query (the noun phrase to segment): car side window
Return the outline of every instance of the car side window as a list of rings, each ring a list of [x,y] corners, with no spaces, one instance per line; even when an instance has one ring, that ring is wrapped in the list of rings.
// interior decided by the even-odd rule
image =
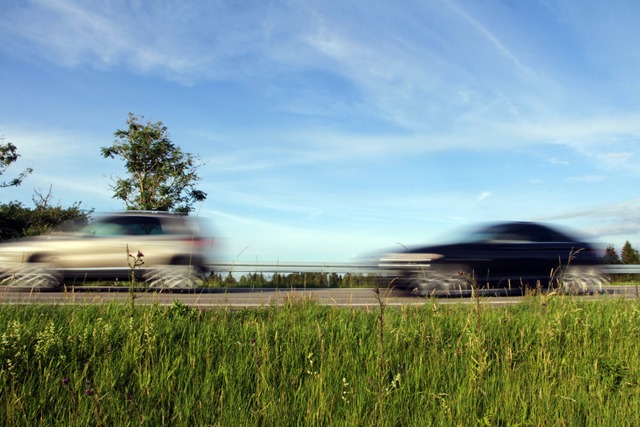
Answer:
[[[497,235],[493,240],[493,241],[500,242],[510,242],[514,243],[519,242],[527,242],[531,241],[528,237],[528,236],[518,233],[504,233],[506,234]]]
[[[150,235],[159,235],[164,233],[160,222],[157,218],[147,217],[124,217],[119,219],[118,223],[125,228],[127,235],[135,235],[139,236]]]
[[[104,222],[92,224],[85,228],[85,232],[90,236],[97,237],[111,237],[126,234],[124,228],[117,224],[111,223]]]
[[[550,229],[533,224],[528,224],[520,227],[521,234],[526,235],[526,239],[531,242],[542,243],[546,243],[562,241],[563,240],[559,239],[557,234],[552,232]]]
[[[500,225],[501,226],[491,227],[491,236],[488,240],[492,242],[499,243],[522,243],[530,241],[530,236],[523,230],[517,227]]]

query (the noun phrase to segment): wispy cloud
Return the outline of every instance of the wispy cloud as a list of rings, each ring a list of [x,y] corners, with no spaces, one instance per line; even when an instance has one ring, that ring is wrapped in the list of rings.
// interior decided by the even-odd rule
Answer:
[[[569,163],[569,161],[556,158],[557,157],[552,157],[548,159],[547,162],[553,165],[568,165]]]
[[[510,62],[520,71],[529,76],[535,77],[536,73],[533,69],[525,64],[494,34],[484,25],[464,11],[463,8],[452,1],[444,2],[471,27],[475,30],[475,32],[485,39],[495,48],[498,53],[506,58]]]
[[[492,193],[490,192],[485,192],[487,191],[483,192],[477,197],[476,202],[481,202],[487,199],[492,196]]]
[[[563,214],[559,215],[548,216],[540,219],[547,221],[563,221],[575,225],[581,225],[580,229],[587,233],[594,238],[604,238],[604,242],[610,242],[617,241],[618,245],[624,240],[629,240],[635,243],[640,237],[640,199],[633,199],[624,202],[577,211],[569,211]]]
[[[572,182],[575,183],[580,182],[591,183],[600,182],[605,180],[605,177],[600,175],[589,175],[585,176],[569,177],[565,180],[568,182]]]

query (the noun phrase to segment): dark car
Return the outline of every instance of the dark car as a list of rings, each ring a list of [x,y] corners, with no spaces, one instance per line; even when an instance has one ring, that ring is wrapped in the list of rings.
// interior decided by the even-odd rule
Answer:
[[[413,248],[386,254],[379,259],[379,267],[393,278],[392,286],[411,290],[421,295],[455,290],[504,288],[524,291],[528,288],[561,288],[565,290],[580,292],[598,290],[609,279],[599,270],[601,256],[591,244],[547,225],[528,222],[504,222],[477,227],[451,243]]]
[[[80,285],[94,280],[131,280],[133,272],[136,279],[151,287],[197,287],[208,271],[211,260],[212,235],[206,235],[201,227],[201,221],[186,215],[144,211],[127,211],[101,216],[78,231],[44,235],[0,244],[0,281],[2,285],[18,288],[45,289],[56,289],[64,283]]]

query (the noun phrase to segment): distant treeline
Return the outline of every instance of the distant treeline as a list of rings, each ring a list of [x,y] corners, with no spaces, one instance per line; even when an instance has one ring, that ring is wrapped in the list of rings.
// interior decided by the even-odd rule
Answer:
[[[606,249],[605,254],[603,258],[603,262],[607,264],[640,264],[640,254],[638,250],[632,246],[628,239],[623,246],[619,255],[613,245],[608,245]]]
[[[371,287],[382,284],[386,278],[382,276],[374,274],[351,273],[339,274],[334,272],[328,273],[306,272],[308,273],[291,273],[287,274],[277,273],[270,274],[258,273],[250,273],[244,274],[239,277],[231,273],[224,275],[220,273],[213,273],[207,282],[210,287],[245,287],[268,288],[279,288],[304,287],[311,288],[334,287],[344,288]]]

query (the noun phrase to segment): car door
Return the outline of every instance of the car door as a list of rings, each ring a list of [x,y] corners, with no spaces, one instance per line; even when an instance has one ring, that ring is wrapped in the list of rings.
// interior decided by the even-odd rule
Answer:
[[[140,268],[152,267],[161,264],[166,263],[170,253],[175,250],[175,243],[167,236],[162,223],[158,217],[153,216],[133,215],[129,216],[124,216],[115,221],[125,230],[125,234],[121,236],[119,246],[127,248],[134,257],[140,252],[143,256],[141,260],[145,262]],[[131,258],[131,262],[135,261]]]
[[[86,227],[77,238],[67,240],[58,252],[59,264],[67,271],[80,273],[86,271],[89,276],[119,276],[126,275],[131,268],[129,264],[131,260],[128,254],[136,255],[138,250],[142,251],[147,247],[152,236],[161,234],[160,223],[156,218],[123,215],[102,218]]]
[[[494,251],[496,253],[494,270],[497,276],[502,280],[520,281],[531,286],[536,285],[538,281],[545,287],[557,275],[560,267],[565,265],[572,252],[571,242],[563,236],[546,227],[532,223],[518,223],[509,225],[495,241],[496,247]]]
[[[479,284],[490,282],[494,284],[505,285],[509,283],[513,286],[521,284],[535,285],[538,280],[545,282],[552,273],[552,268],[558,264],[554,260],[561,251],[556,242],[552,242],[551,235],[542,228],[537,228],[527,223],[512,223],[508,224],[499,224],[484,231],[485,238],[468,246],[468,257],[473,260],[472,264],[475,277]]]

